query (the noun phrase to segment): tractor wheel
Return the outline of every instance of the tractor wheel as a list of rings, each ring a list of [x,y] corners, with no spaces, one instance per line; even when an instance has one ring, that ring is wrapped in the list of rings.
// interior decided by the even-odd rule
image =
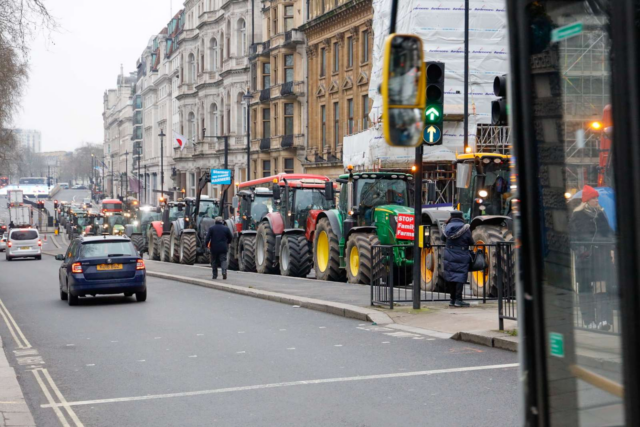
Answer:
[[[372,246],[380,244],[377,235],[370,233],[353,233],[350,237],[347,243],[345,252],[348,283],[369,285],[373,279],[373,269]]]
[[[489,285],[486,290],[486,297],[497,297],[498,293],[497,282],[497,259],[495,247],[484,247],[485,256],[488,266],[486,270],[471,273],[470,283],[473,295],[480,297],[483,295],[483,289],[485,285]],[[476,245],[492,245],[501,242],[513,240],[513,234],[507,228],[496,225],[480,225],[473,230],[472,235]],[[506,253],[503,256],[503,264],[507,261]],[[506,271],[510,271],[509,266],[505,266]]]
[[[161,253],[160,254],[162,263],[163,262],[170,262],[170,236],[168,235],[163,235],[160,240]]]
[[[228,251],[228,269],[234,271],[239,270],[239,260],[237,255],[237,251],[238,239],[235,235],[232,242],[229,246]]]
[[[300,277],[302,278],[307,277],[313,265],[313,259],[311,246],[303,234],[292,234],[283,236],[280,248],[280,272],[282,276]]]
[[[152,228],[148,231],[149,251],[150,259],[157,261],[161,260],[160,259],[161,249],[161,237],[157,236],[154,229]]]
[[[278,272],[278,264],[276,256],[276,237],[268,221],[264,221],[258,226],[255,244],[255,262],[257,272],[263,274],[272,274]]]
[[[443,273],[444,247],[440,246],[439,247],[423,248],[421,251],[421,286],[422,290],[430,292],[447,292],[446,285]],[[430,241],[431,245],[441,245],[443,244],[439,227],[434,224],[430,229]]]
[[[318,280],[345,281],[346,272],[340,268],[340,249],[338,237],[332,229],[328,218],[322,218],[318,223],[314,235],[313,250],[315,276]]]
[[[169,239],[170,244],[169,253],[169,257],[168,261],[175,263],[181,263],[181,237],[178,233],[176,229],[172,227],[170,232]]]
[[[239,245],[240,245],[239,254],[239,267],[240,271],[247,272],[256,272],[255,255],[255,236],[244,236],[240,238]]]
[[[192,265],[195,263],[197,246],[196,239],[196,235],[193,233],[183,233],[180,238],[179,255],[179,260],[180,264]]]
[[[131,240],[135,247],[138,252],[142,252],[143,250],[144,240],[142,235],[137,235],[137,234],[131,236]]]
[[[196,263],[201,264],[210,264],[210,253],[207,248],[207,251],[206,249],[203,255],[198,255],[196,258]]]

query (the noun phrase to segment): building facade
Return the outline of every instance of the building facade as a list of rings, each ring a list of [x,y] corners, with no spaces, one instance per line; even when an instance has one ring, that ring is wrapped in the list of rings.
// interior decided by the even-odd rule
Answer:
[[[373,9],[371,0],[338,0],[330,2],[323,0],[310,0],[309,20],[302,28],[307,38],[309,113],[307,149],[304,165],[308,173],[315,173],[335,177],[344,171],[342,158],[344,137],[360,132],[369,128],[371,124],[368,116],[371,108],[368,92],[372,66],[373,33],[372,29]]]
[[[25,149],[29,149],[35,153],[41,153],[41,148],[42,138],[40,130],[26,129],[15,129],[14,132],[21,147]]]

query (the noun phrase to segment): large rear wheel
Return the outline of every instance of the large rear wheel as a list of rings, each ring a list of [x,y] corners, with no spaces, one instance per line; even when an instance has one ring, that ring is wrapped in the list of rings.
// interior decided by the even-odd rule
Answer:
[[[238,237],[234,235],[232,242],[228,248],[228,269],[235,271],[239,270],[239,261],[237,253]]]
[[[240,247],[239,251],[239,267],[240,271],[247,272],[256,272],[255,255],[255,235],[250,235],[248,236],[241,236],[239,243]]]
[[[144,247],[144,240],[142,235],[141,235],[136,234],[131,236],[131,240],[135,247],[138,252],[143,252]]]
[[[301,277],[306,277],[309,273],[313,265],[313,259],[311,246],[303,234],[292,234],[283,236],[280,248],[280,272],[282,276]]]
[[[168,235],[163,235],[160,240],[161,254],[161,261],[164,262],[170,262],[170,236]]]
[[[195,263],[196,259],[197,246],[195,233],[187,233],[183,232],[180,238],[179,261],[181,264],[192,265]]]
[[[483,248],[488,267],[484,271],[472,272],[470,280],[472,293],[476,296],[483,296],[483,290],[486,286],[486,297],[498,297],[497,266],[497,251],[495,246],[481,246],[484,245],[494,245],[499,242],[512,241],[514,237],[508,228],[497,225],[480,225],[473,230],[472,235],[477,247]],[[503,265],[504,271],[510,272],[509,266]],[[507,254],[503,254],[502,258],[504,264]]]
[[[174,227],[172,227],[170,233],[169,239],[170,243],[169,254],[169,261],[175,263],[181,262],[181,239],[182,237]]]
[[[369,285],[373,279],[373,269],[372,246],[380,244],[377,235],[370,233],[353,233],[350,237],[347,243],[346,250],[347,277],[349,283]]]
[[[161,249],[160,245],[161,239],[156,233],[154,228],[150,228],[148,235],[149,253],[150,259],[158,261],[160,258]]]
[[[346,274],[345,270],[340,268],[340,243],[337,235],[332,229],[328,218],[321,218],[318,222],[314,236],[313,250],[315,275],[318,280],[344,281]]]
[[[262,221],[257,230],[255,252],[255,262],[257,272],[263,274],[271,274],[278,271],[278,262],[276,256],[276,237],[268,221]]]
[[[446,292],[446,283],[443,276],[444,247],[433,247],[421,249],[421,286],[422,290],[432,292]],[[438,226],[435,224],[430,227],[430,241],[431,245],[442,245],[441,233]]]

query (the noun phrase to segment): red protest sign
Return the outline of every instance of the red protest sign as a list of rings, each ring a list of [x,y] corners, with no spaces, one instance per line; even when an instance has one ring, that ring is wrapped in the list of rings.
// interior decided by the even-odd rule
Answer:
[[[414,215],[404,214],[398,214],[397,221],[396,239],[401,240],[414,240]]]

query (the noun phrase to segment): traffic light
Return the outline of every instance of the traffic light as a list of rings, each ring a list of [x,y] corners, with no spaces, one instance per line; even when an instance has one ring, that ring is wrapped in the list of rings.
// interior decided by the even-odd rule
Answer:
[[[445,63],[437,62],[426,62],[426,76],[427,80],[426,93],[426,102],[423,138],[425,144],[430,146],[442,144],[444,104]]]
[[[58,209],[59,204],[57,200],[54,200],[54,209]]]
[[[491,123],[494,125],[498,125],[503,126],[508,124],[508,119],[507,102],[506,98],[507,94],[507,78],[506,74],[501,76],[497,76],[494,80],[494,94],[500,99],[492,101],[491,110]]]

